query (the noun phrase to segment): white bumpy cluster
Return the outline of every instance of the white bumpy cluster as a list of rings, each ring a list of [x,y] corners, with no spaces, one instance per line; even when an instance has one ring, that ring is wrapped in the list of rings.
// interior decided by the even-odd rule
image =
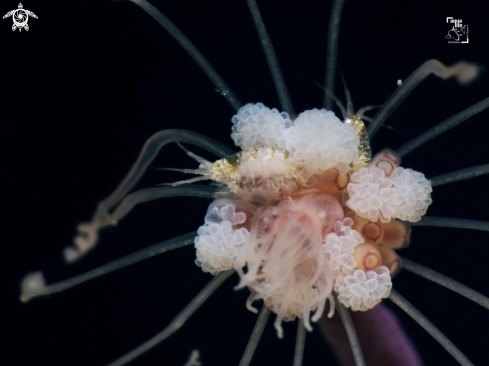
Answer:
[[[245,228],[234,229],[233,225],[243,224],[246,220],[246,215],[241,212],[235,213],[235,206],[229,205],[213,207],[207,214],[205,218],[205,224],[198,229],[198,235],[195,239],[196,255],[196,264],[201,267],[204,272],[208,272],[215,275],[219,272],[232,269],[236,256],[248,237],[249,231]]]
[[[346,203],[348,207],[355,211],[357,215],[375,222],[379,219],[384,223],[390,222],[394,217],[405,221],[415,222],[419,221],[426,212],[427,208],[432,202],[430,195],[432,190],[430,182],[425,177],[422,173],[400,167],[395,168],[389,176],[386,176],[384,171],[372,165],[370,168],[363,168],[351,175],[351,183],[348,184],[348,191],[350,198]]]
[[[355,269],[356,263],[352,255],[356,246],[364,242],[363,237],[356,231],[351,228],[353,221],[350,217],[346,217],[343,222],[337,221],[333,224],[334,232],[327,234],[324,240],[323,248],[326,255],[329,260],[334,271],[334,290],[339,294],[338,299],[341,303],[347,307],[351,307],[353,311],[365,311],[372,308],[384,298],[388,297],[392,286],[389,271],[386,267],[382,266],[374,270],[365,271],[360,269]]]
[[[392,285],[390,273],[386,266],[382,266],[374,270],[365,271],[360,269],[354,270],[343,267],[341,273],[336,279],[334,289],[339,295],[338,300],[347,307],[351,307],[352,311],[365,311],[371,309],[380,302],[382,298],[388,298]]]
[[[280,113],[275,109],[269,109],[261,103],[244,105],[232,119],[233,125],[233,131],[231,135],[236,145],[245,150],[253,148],[271,147],[288,151],[290,155],[289,159],[298,165],[307,169],[309,173],[315,174],[333,167],[338,166],[342,172],[348,170],[348,164],[358,157],[358,151],[359,139],[352,127],[343,123],[330,111],[314,109],[303,112],[292,122],[288,114],[284,112]]]
[[[356,263],[353,254],[356,246],[364,242],[363,237],[356,231],[351,228],[353,221],[350,217],[346,217],[343,222],[337,221],[333,224],[334,232],[327,234],[323,242],[323,248],[334,272],[335,279],[341,272],[342,268],[352,269],[356,267]]]
[[[279,113],[277,109],[271,109],[266,107],[261,103],[254,104],[249,103],[239,109],[238,113],[232,117],[233,127],[231,136],[237,146],[241,147],[244,151],[254,148],[271,147],[285,150],[284,131],[292,125],[289,115],[285,112]]]
[[[302,112],[294,122],[292,127],[285,131],[285,136],[286,150],[290,152],[292,160],[301,166],[305,166],[310,173],[315,174],[330,168],[337,166],[341,172],[347,172],[349,163],[355,160],[359,154],[358,147],[359,143],[359,139],[354,130],[350,125],[342,123],[331,111],[314,109]]]

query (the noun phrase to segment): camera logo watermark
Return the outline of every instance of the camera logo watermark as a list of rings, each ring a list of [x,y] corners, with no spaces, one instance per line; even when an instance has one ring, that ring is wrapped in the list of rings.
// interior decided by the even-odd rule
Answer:
[[[37,15],[31,11],[24,9],[22,3],[19,3],[18,8],[10,11],[2,17],[4,19],[8,17],[12,17],[13,21],[12,30],[14,31],[18,28],[20,33],[23,27],[27,32],[29,29],[28,22],[29,16],[38,19]]]
[[[469,43],[469,25],[462,25],[462,19],[455,19],[452,17],[446,17],[446,22],[453,24],[452,28],[447,32],[449,33],[443,37],[449,39],[448,44],[453,43],[457,44],[462,43]]]

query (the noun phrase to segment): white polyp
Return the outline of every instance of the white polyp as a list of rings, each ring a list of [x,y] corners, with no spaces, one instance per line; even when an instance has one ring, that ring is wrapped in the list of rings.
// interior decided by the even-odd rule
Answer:
[[[213,201],[212,202],[209,206],[207,211],[207,215],[212,211],[214,207],[220,207],[228,205],[233,206],[236,208],[244,210],[253,214],[257,211],[258,207],[251,203],[241,200],[232,199],[226,198],[220,198]]]
[[[405,221],[415,222],[420,220],[422,216],[426,213],[427,207],[431,204],[432,200],[430,194],[432,191],[431,184],[422,173],[400,167],[395,169],[392,179],[394,183],[394,186],[398,188],[398,193],[404,201],[395,208],[396,212],[395,217]]]
[[[196,264],[201,267],[204,272],[208,272],[214,275],[220,272],[232,269],[236,256],[239,252],[247,238],[249,233],[246,228],[233,229],[233,225],[243,224],[246,220],[246,215],[242,212],[235,213],[235,207],[231,205],[213,206],[205,217],[205,224],[198,229],[198,235],[195,239],[196,255]]]
[[[347,307],[351,307],[352,311],[365,311],[371,309],[383,299],[388,297],[392,286],[390,273],[386,266],[382,266],[376,269],[367,271],[359,269],[343,269],[336,279],[334,287],[335,291],[339,294],[338,299],[341,303]]]
[[[254,104],[249,103],[239,109],[238,113],[232,117],[233,127],[231,136],[237,146],[241,147],[243,151],[253,148],[269,147],[285,149],[284,132],[286,128],[290,127],[292,123],[287,113],[283,112],[279,113],[277,109],[271,109],[266,107],[261,103]]]
[[[352,174],[351,181],[348,185],[349,200],[345,204],[350,208],[359,216],[370,220],[374,222],[378,220],[385,223],[390,222],[393,218],[397,218],[406,221],[414,222],[419,221],[426,212],[427,208],[432,201],[430,195],[432,191],[430,181],[428,181],[422,173],[400,167],[395,168],[391,171],[390,175],[386,176],[385,171],[374,165],[370,165],[369,168],[363,168]]]
[[[352,269],[356,267],[356,263],[353,254],[356,246],[364,242],[363,237],[356,231],[350,228],[354,221],[351,218],[347,217],[342,221],[336,221],[333,226],[334,232],[327,234],[323,241],[323,250],[326,255],[326,257],[329,261],[335,278],[339,275],[343,268]]]
[[[290,128],[284,129],[286,150],[290,152],[292,161],[308,170],[311,174],[315,174],[330,168],[339,166],[341,170],[346,171],[348,164],[357,158],[359,154],[358,147],[359,143],[359,139],[354,130],[350,125],[342,123],[331,111],[313,109],[301,113]]]

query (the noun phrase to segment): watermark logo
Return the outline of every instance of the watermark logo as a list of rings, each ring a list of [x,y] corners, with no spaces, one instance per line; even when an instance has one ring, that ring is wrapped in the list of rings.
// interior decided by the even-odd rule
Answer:
[[[462,19],[455,19],[452,17],[446,17],[446,23],[453,24],[452,27],[444,37],[448,39],[448,44],[453,43],[457,44],[462,43],[469,43],[469,25],[462,25]]]
[[[37,19],[38,17],[33,12],[23,8],[22,3],[19,3],[18,8],[10,11],[2,17],[4,19],[8,17],[12,17],[13,21],[12,30],[14,31],[18,28],[20,33],[23,27],[27,32],[29,29],[28,22],[29,16]]]

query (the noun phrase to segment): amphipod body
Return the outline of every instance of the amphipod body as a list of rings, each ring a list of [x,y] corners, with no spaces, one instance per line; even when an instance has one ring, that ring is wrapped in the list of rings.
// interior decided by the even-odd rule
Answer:
[[[394,218],[418,222],[430,203],[431,186],[421,173],[399,167],[400,159],[392,150],[384,150],[370,161],[370,148],[363,123],[357,118],[353,125],[348,118],[344,124],[330,111],[316,109],[303,112],[293,121],[287,113],[268,108],[260,103],[243,106],[232,120],[234,124],[232,138],[242,151],[233,156],[212,163],[189,153],[202,164],[194,172],[220,183],[221,188],[215,200],[211,205],[195,240],[197,252],[197,264],[205,271],[213,274],[235,268],[241,279],[238,288],[247,287],[252,291],[246,306],[251,310],[256,311],[250,304],[260,298],[277,315],[275,326],[280,338],[282,334],[281,322],[302,318],[306,328],[311,330],[310,319],[319,320],[328,299],[331,307],[329,317],[334,313],[334,290],[340,302],[351,309],[364,311],[372,308],[390,293],[392,277],[400,267],[400,260],[393,250],[406,246],[409,241],[409,227]]]

